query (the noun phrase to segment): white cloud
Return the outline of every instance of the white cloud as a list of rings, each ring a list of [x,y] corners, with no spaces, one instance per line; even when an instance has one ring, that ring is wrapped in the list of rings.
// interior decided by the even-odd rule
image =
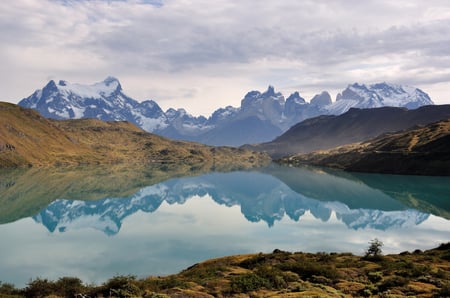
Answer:
[[[118,77],[127,93],[140,101],[151,97],[164,107],[183,107],[195,114],[208,114],[216,108],[232,104],[236,106],[248,90],[264,89],[270,84],[284,92],[299,90],[308,99],[322,90],[337,92],[352,82],[390,81],[414,85],[429,93],[436,102],[441,103],[450,100],[444,97],[449,87],[450,39],[448,32],[450,21],[450,3],[446,1],[342,1],[267,1],[245,0],[241,1],[171,0],[79,0],[18,0],[0,4],[0,37],[2,41],[0,52],[0,79],[4,84],[2,99],[17,101],[43,86],[49,77],[56,77],[75,82],[90,83],[101,80],[109,74]]]

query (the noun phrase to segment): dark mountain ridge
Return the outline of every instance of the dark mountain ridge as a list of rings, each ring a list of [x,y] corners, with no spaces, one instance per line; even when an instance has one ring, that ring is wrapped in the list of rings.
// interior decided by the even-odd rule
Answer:
[[[265,152],[275,158],[320,150],[328,149],[347,144],[364,141],[384,133],[398,131],[419,125],[423,125],[450,118],[450,105],[424,106],[414,110],[409,110],[405,108],[391,107],[385,107],[369,109],[359,109],[353,108],[341,115],[335,116],[333,115],[321,116],[305,120],[293,126],[286,132],[272,141],[256,145],[245,145],[244,148]]]
[[[375,138],[361,143],[347,145],[329,150],[319,151],[306,154],[297,155],[282,159],[282,163],[296,164],[296,165],[305,163],[314,165],[341,168],[348,171],[398,174],[423,175],[450,176],[450,117],[449,119],[429,124],[425,126],[421,126],[398,132],[390,133],[386,133]]]

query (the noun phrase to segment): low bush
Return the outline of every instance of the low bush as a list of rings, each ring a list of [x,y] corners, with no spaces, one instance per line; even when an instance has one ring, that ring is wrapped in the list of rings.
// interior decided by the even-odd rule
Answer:
[[[264,288],[270,288],[270,282],[266,279],[261,277],[254,273],[246,273],[248,274],[237,275],[232,278],[230,283],[231,291],[235,293],[246,293]]]
[[[408,279],[405,278],[400,276],[394,276],[396,277],[391,277],[387,278],[380,283],[378,287],[379,290],[383,292],[395,287],[402,287],[408,284]]]
[[[43,297],[48,296],[55,293],[54,283],[46,279],[36,278],[38,279],[32,280],[30,281],[24,290],[24,292],[25,296],[30,297]]]
[[[307,261],[299,260],[301,261],[281,264],[279,265],[279,269],[286,271],[290,271],[295,273],[299,275],[299,277],[305,280],[309,279],[314,276],[323,276],[329,279],[335,279],[338,277],[338,273],[335,267],[331,265],[327,264],[322,264],[315,262],[311,261]]]
[[[369,272],[368,275],[367,274],[369,280],[373,283],[375,283],[381,281],[383,277],[383,273],[379,271],[375,271],[377,272]]]

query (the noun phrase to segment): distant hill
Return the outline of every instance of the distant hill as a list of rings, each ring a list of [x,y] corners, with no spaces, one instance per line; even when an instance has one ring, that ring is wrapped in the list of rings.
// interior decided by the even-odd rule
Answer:
[[[423,125],[446,119],[450,119],[450,105],[435,105],[431,106],[426,106],[413,110],[409,110],[405,108],[387,107],[368,109],[359,109],[353,108],[341,115],[337,116],[331,115],[312,118],[299,123],[291,128],[281,136],[270,142],[264,143],[257,145],[247,145],[242,147],[249,149],[266,152],[274,158],[332,148],[347,144],[364,141],[384,133],[402,130],[418,125]]]
[[[322,166],[335,167],[350,171],[398,174],[429,175],[450,175],[450,119],[434,123],[422,127],[418,127],[404,131],[393,133],[387,133],[378,137],[365,142],[348,145],[329,150],[313,152],[308,154],[298,155],[282,159],[282,163],[296,164],[296,165],[305,163]]]
[[[191,115],[183,108],[175,110],[171,108],[164,112],[154,100],[139,102],[126,95],[118,79],[109,76],[104,81],[89,85],[72,83],[62,80],[56,82],[52,80],[45,86],[19,102],[19,106],[35,109],[47,118],[58,119],[69,119],[92,118],[108,121],[127,121],[147,131],[173,139],[195,141],[210,145],[224,145],[237,146],[265,142],[272,140],[300,121],[321,115],[338,115],[346,112],[351,108],[374,108],[386,106],[404,107],[410,109],[434,103],[427,94],[418,88],[393,84],[385,82],[371,85],[353,83],[337,95],[334,103],[329,93],[324,91],[313,97],[308,103],[298,92],[294,92],[286,98],[271,85],[265,92],[253,90],[247,93],[242,99],[239,107],[229,106],[215,110],[210,117]]]
[[[235,167],[247,167],[264,162],[268,162],[269,158],[263,154],[250,152],[240,149],[225,147],[212,147],[190,142],[173,141],[147,132],[127,122],[105,122],[94,119],[70,120],[52,120],[45,118],[35,111],[7,103],[0,103],[0,168],[39,166],[57,166],[95,164],[162,164],[177,163],[195,166],[205,164],[214,167],[230,168]]]

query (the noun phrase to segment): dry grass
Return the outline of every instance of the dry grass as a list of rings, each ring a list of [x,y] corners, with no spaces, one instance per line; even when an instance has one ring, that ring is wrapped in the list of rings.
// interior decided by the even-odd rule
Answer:
[[[190,142],[174,141],[148,133],[127,122],[104,122],[93,119],[70,120],[60,121],[46,119],[34,111],[22,108],[16,105],[5,103],[0,103],[0,168],[36,166],[44,167],[55,166],[68,166],[88,164],[107,164],[111,165],[124,163],[134,165],[139,165],[181,163],[198,167],[246,168],[267,163],[271,160],[267,155],[229,147],[212,147]]]

